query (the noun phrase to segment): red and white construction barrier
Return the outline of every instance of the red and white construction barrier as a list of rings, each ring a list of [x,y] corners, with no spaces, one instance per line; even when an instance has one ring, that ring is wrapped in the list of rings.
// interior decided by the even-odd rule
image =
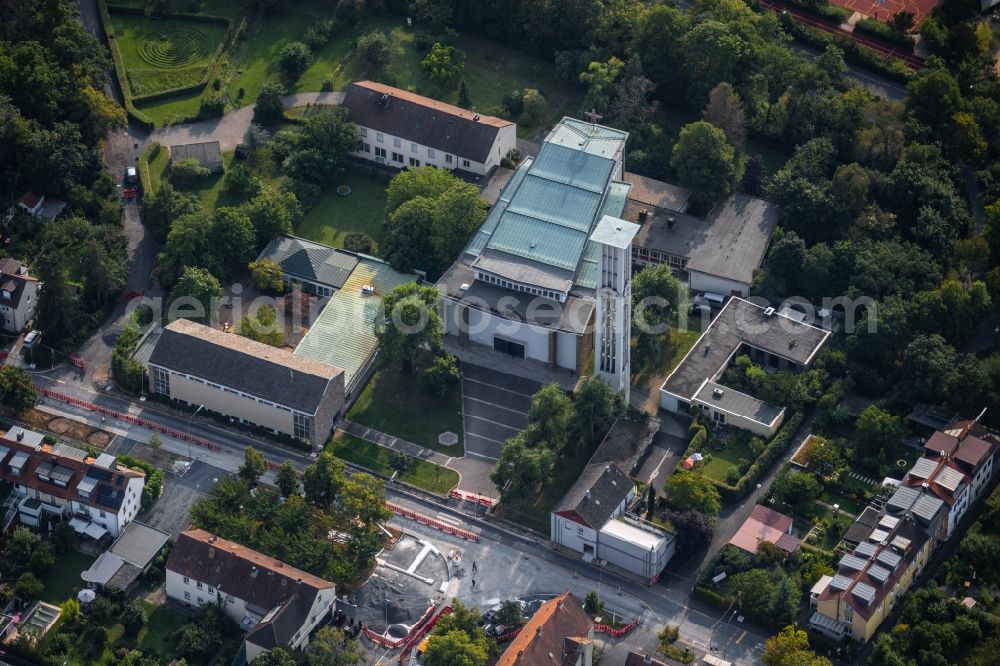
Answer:
[[[478,543],[480,539],[479,535],[456,527],[426,516],[387,501],[385,506],[398,515],[415,521],[422,524],[439,529],[444,532],[458,536],[464,539]]]

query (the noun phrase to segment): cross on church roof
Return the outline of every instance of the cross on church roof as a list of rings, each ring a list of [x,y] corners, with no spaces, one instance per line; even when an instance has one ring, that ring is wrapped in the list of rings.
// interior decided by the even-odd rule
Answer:
[[[597,113],[595,108],[583,114],[591,121],[592,128],[598,123],[596,122],[600,120],[604,117]]]

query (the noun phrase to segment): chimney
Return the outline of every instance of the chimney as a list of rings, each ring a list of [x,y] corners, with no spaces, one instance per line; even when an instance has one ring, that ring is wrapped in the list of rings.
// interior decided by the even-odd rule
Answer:
[[[214,559],[215,553],[215,549],[211,547],[210,547],[208,551],[208,556],[210,560]]]
[[[541,637],[542,633],[542,628],[540,627],[539,626],[536,630],[536,637]]]
[[[651,661],[651,657],[647,654],[644,654],[643,659],[643,663],[646,664],[650,664],[652,660]]]
[[[250,577],[255,579],[257,576],[258,570],[256,566],[252,566]]]
[[[561,610],[564,606],[564,603],[562,599],[561,599],[557,602],[556,606],[557,610]]]
[[[18,429],[17,433],[16,434],[16,440],[19,441],[23,441],[24,437],[24,433],[25,434],[23,429]]]
[[[673,229],[675,227],[676,221],[676,217],[671,215],[667,217],[666,221],[668,230],[669,229]]]
[[[639,211],[638,216],[638,220],[641,224],[646,221],[648,216],[648,211],[645,207]]]

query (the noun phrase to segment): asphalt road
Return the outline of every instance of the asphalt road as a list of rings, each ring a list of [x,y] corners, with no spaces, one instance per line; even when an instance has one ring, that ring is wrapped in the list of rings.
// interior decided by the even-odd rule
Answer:
[[[491,459],[498,459],[502,443],[527,427],[531,398],[541,387],[540,383],[463,362],[462,367],[463,380],[462,385],[466,454]]]

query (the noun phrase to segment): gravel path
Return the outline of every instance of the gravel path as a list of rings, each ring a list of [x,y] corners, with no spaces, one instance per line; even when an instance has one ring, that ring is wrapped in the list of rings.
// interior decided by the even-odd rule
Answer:
[[[255,105],[251,104],[230,112],[220,118],[157,128],[146,141],[157,141],[165,146],[212,141],[220,141],[222,151],[233,150],[241,142],[245,132],[252,119]],[[343,100],[344,92],[311,92],[284,96],[283,100],[287,108],[317,103],[337,105]]]

